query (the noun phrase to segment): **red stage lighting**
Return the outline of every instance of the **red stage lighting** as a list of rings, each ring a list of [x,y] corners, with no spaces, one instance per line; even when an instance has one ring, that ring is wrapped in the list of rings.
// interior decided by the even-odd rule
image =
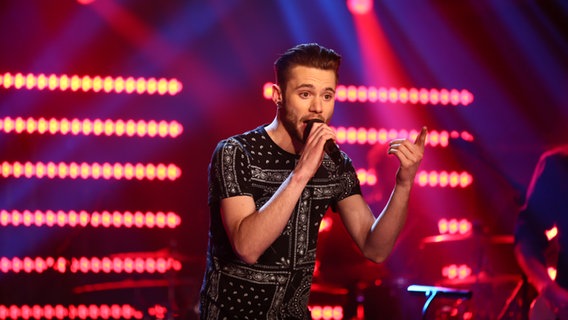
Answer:
[[[361,15],[366,14],[372,11],[373,7],[373,0],[347,0],[347,6],[352,15]]]

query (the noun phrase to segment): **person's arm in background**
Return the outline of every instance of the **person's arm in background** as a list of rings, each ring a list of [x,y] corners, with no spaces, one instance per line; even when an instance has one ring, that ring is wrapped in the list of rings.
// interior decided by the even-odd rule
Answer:
[[[559,173],[563,172],[557,167],[559,162],[551,160],[547,156],[542,156],[535,170],[528,190],[526,203],[520,211],[515,227],[515,255],[520,267],[529,281],[548,305],[550,309],[556,312],[568,306],[568,291],[560,286],[549,277],[545,255],[545,251],[548,246],[548,240],[545,234],[546,230],[554,227],[558,209],[567,212],[568,208],[559,208],[558,203],[564,200],[558,198],[562,189],[558,184],[564,184],[568,183]]]

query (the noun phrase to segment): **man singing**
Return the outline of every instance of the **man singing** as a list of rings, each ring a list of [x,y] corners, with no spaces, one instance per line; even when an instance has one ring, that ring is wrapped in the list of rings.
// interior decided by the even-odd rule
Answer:
[[[359,182],[350,158],[342,150],[332,160],[330,148],[335,148],[336,133],[328,126],[334,111],[335,92],[341,58],[335,51],[313,43],[293,47],[280,56],[275,63],[276,83],[273,87],[272,99],[276,106],[276,115],[271,123],[221,141],[213,153],[209,169],[209,188],[210,226],[207,265],[201,292],[200,310],[202,319],[311,319],[308,302],[314,268],[318,233],[321,220],[329,207],[338,212],[348,232],[364,256],[377,263],[384,261],[390,253],[406,220],[409,197],[416,173],[423,156],[427,130],[423,127],[414,143],[404,139],[390,141],[388,152],[399,159],[400,166],[396,174],[396,184],[384,209],[376,218],[361,194]]]

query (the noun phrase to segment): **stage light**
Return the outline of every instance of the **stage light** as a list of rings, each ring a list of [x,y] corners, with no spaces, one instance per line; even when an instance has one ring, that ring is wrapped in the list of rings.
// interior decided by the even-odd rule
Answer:
[[[329,217],[324,217],[321,221],[319,229],[319,232],[326,232],[331,230],[333,224],[333,220]]]
[[[60,76],[52,74],[48,76],[41,74],[36,75],[31,73],[24,76],[22,73],[11,73],[7,72],[0,76],[0,87],[7,89],[11,88],[32,90],[33,89],[43,90],[47,89],[52,91],[58,89],[62,91],[78,91],[87,92],[92,91],[96,93],[100,92],[109,93],[145,94],[174,95],[178,94],[182,89],[182,84],[178,79],[154,78],[143,78],[125,77],[119,76],[115,78],[108,76],[103,78],[99,76],[60,75]]]
[[[373,0],[347,0],[346,4],[350,12],[354,15],[361,15],[366,14],[372,11],[373,7]]]
[[[553,267],[548,267],[547,270],[548,276],[549,274],[550,279],[555,280],[557,275],[557,269]]]
[[[415,182],[419,185],[422,186],[440,187],[463,188],[469,187],[473,182],[473,178],[471,174],[467,172],[459,172],[453,171],[449,172],[443,171],[439,172],[435,171],[420,171],[416,176]]]
[[[556,226],[555,226],[550,229],[545,231],[546,236],[549,241],[553,239],[553,238],[557,236],[558,232],[558,230]]]
[[[443,277],[452,280],[457,279],[461,279],[459,280],[465,279],[470,276],[471,276],[472,272],[472,268],[465,264],[458,265],[454,264],[450,264],[442,267],[441,273]]]
[[[366,185],[372,186],[376,184],[377,180],[376,174],[374,169],[368,169],[370,170],[364,169],[358,169],[356,172],[361,185],[363,186]]]
[[[311,305],[309,307],[311,314],[312,320],[342,320],[344,315],[342,306],[330,305]]]

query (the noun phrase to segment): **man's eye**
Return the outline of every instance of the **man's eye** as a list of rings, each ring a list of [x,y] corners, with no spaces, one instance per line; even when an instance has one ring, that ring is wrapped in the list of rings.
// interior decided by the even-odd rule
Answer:
[[[300,95],[300,97],[305,98],[306,98],[310,96],[310,93],[308,92],[301,92]]]
[[[332,100],[334,98],[332,94],[326,94],[325,96],[324,94],[324,99],[327,100]]]

